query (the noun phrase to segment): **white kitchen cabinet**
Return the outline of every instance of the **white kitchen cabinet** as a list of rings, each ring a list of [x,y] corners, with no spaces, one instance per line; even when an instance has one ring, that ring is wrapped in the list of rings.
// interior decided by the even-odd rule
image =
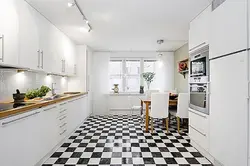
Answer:
[[[40,68],[45,71],[48,72],[52,72],[52,66],[56,63],[53,63],[53,55],[52,53],[53,49],[53,45],[52,41],[53,34],[52,36],[54,26],[45,18],[41,15],[38,15],[38,22],[39,28],[38,26],[39,32],[39,40],[40,58]]]
[[[1,64],[10,65],[14,65],[14,66],[18,65],[19,47],[19,23],[17,9],[17,5],[18,5],[16,0],[1,0],[0,11],[0,66]]]
[[[64,64],[63,65],[64,69],[63,67],[63,73],[67,74],[68,75],[74,75],[76,73],[75,69],[76,59],[75,61],[76,57],[76,49],[74,44],[68,37],[63,34],[62,35],[62,48],[61,46],[62,52],[62,59]]]
[[[23,66],[36,70],[40,70],[41,68],[41,55],[39,43],[39,28],[38,30],[39,25],[38,16],[39,18],[39,13],[28,4],[27,2],[23,1],[19,1],[18,12],[19,10],[19,23],[20,43],[20,53],[19,62],[21,66]]]
[[[209,36],[210,36],[210,52],[209,59],[214,58],[230,53],[245,49],[247,48],[247,34],[248,36],[247,29],[247,0],[226,0],[226,1],[214,10],[211,15],[211,28]]]
[[[209,44],[209,38],[208,34],[209,34],[210,19],[211,9],[211,5],[210,5],[193,20],[190,22],[189,39],[189,50],[190,52],[200,48],[204,46]]]
[[[209,150],[209,116],[205,114],[198,112],[189,108],[189,135],[190,139],[200,146],[201,147],[206,151],[208,152]]]
[[[55,104],[42,108],[42,113],[40,116],[42,117],[43,121],[46,120],[46,123],[43,123],[42,127],[39,129],[40,131],[41,142],[43,143],[43,146],[41,146],[42,151],[43,149],[43,154],[44,156],[49,152],[51,151],[53,147],[55,147],[58,143],[58,139],[57,141],[58,135],[58,128],[56,119],[59,111],[58,104]]]
[[[8,166],[32,166],[36,164],[43,156],[41,152],[42,143],[41,138],[42,134],[40,130],[41,127],[44,123],[44,119],[40,119],[41,109],[36,110],[32,111],[19,115],[4,119],[0,121],[1,124],[0,128],[1,138],[0,144],[1,148],[0,149],[0,157],[1,165]]]
[[[247,63],[248,55],[247,51],[245,51],[240,53],[217,59],[210,61],[210,82],[211,80],[210,94],[210,154],[217,160],[221,163],[226,166],[234,166],[239,165],[243,166],[247,165],[247,161],[248,157],[247,155],[248,135],[247,137],[248,129],[248,86],[248,82],[247,78],[248,68]],[[235,132],[236,136],[232,136]]]

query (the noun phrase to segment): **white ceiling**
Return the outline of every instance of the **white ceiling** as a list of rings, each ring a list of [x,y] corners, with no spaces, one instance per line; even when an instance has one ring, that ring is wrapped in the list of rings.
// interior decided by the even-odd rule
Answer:
[[[39,11],[56,26],[78,44],[86,44],[95,50],[104,51],[174,51],[186,43],[187,43],[188,37],[189,22],[204,9],[210,4],[212,0],[78,0],[79,5],[81,6],[82,10],[89,21],[94,30],[89,33],[80,31],[80,27],[84,26],[84,22],[76,6],[69,8],[66,4],[72,0],[26,0]],[[159,39],[163,39],[166,41],[160,46],[155,42]]]

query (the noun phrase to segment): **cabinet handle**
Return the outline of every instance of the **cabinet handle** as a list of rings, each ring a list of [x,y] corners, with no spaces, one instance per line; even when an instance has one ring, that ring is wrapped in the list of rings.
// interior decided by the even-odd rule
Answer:
[[[206,137],[206,134],[203,133],[198,130],[190,125],[189,124],[190,127],[201,134]]]
[[[36,51],[38,52],[38,66],[36,67],[40,68],[40,50]]]
[[[66,65],[65,60],[63,60],[63,71],[65,74],[66,68],[65,65],[66,67],[65,63]]]
[[[0,61],[1,59],[3,63],[4,61],[4,35],[2,35],[3,36],[0,36],[1,41],[2,39],[2,57],[0,59]]]
[[[64,127],[67,123],[62,124],[64,125],[59,126],[60,128]]]
[[[58,113],[62,113],[68,110],[66,109],[63,110]]]
[[[66,118],[66,116],[62,117],[64,118],[59,119],[60,121]]]
[[[62,62],[62,73],[63,71],[63,60],[61,60]]]
[[[189,111],[201,117],[206,119],[207,117],[199,114],[193,111],[189,108]]]
[[[67,104],[66,101],[65,103],[61,103],[60,106]]]
[[[75,76],[77,73],[77,67],[75,63],[74,68],[75,71],[74,72]]]
[[[46,109],[44,109],[44,111],[48,111],[56,108],[56,106]]]
[[[3,122],[2,125],[3,126],[7,125],[20,120],[24,119],[28,117],[33,116],[40,113],[41,112],[35,112],[35,113],[28,115],[15,119],[11,120],[12,121]]]
[[[43,61],[43,56],[44,58],[43,53],[43,49],[41,52],[41,68],[43,69],[44,66]]]
[[[60,134],[60,135],[64,134],[67,130],[66,129],[61,133]]]

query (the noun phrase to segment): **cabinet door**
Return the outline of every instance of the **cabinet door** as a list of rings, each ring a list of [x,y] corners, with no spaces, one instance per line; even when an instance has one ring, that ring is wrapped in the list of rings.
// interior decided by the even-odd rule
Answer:
[[[41,15],[38,16],[39,26],[39,47],[41,51],[40,62],[41,69],[47,72],[52,72],[53,61],[52,60],[53,56],[52,51],[53,46],[51,41],[52,37],[52,24],[47,21],[49,20],[46,19]]]
[[[75,63],[76,49],[74,44],[68,37],[63,34],[62,37],[63,45],[62,49],[63,47],[63,60],[65,60],[64,65],[65,65],[64,68],[65,68],[64,73],[68,75],[74,75],[75,71],[74,69]]]
[[[221,163],[226,166],[247,165],[247,134],[248,114],[247,101],[248,103],[247,94],[248,85],[247,76],[247,51],[240,53],[236,54],[226,57],[210,61],[210,79],[211,83],[210,94],[210,154],[217,159]],[[237,137],[232,136],[233,131],[237,131]]]
[[[210,43],[210,54],[209,59],[214,58],[223,55],[241,50],[247,48],[247,0],[226,0],[226,1],[214,10],[211,15],[211,20]]]
[[[39,34],[38,25],[39,27],[38,18],[38,14],[29,4],[24,1],[20,1],[19,10],[20,40],[20,65],[23,66],[28,67],[32,69],[39,69],[41,68],[40,61],[40,52],[37,52],[40,50],[39,45]]]
[[[43,146],[40,138],[41,136],[40,126],[44,123],[44,119],[40,119],[40,109],[29,112],[9,118],[1,120],[0,133],[1,137],[0,146],[1,146],[0,151],[1,156],[0,157],[1,165],[6,166],[33,166],[43,157],[40,148]]]
[[[48,106],[43,108],[42,111],[42,116],[43,120],[46,119],[46,123],[43,123],[43,124],[40,129],[41,133],[41,141],[43,141],[43,147],[40,148],[44,150],[43,151],[44,156],[54,148],[59,142],[57,141],[58,133],[57,117],[59,110],[58,111],[58,107],[55,103],[54,105]]]
[[[210,22],[211,6],[209,6],[201,13],[190,23],[189,40],[189,51],[193,51],[194,50],[202,47],[209,44],[209,36],[208,38]]]
[[[16,0],[1,0],[0,11],[0,63],[11,65],[18,65],[18,57],[19,51],[18,53],[19,35],[19,22],[18,18],[17,5],[18,5]]]

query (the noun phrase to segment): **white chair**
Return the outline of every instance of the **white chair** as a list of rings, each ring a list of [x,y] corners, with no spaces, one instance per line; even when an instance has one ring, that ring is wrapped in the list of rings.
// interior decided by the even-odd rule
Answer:
[[[168,124],[169,106],[169,93],[153,93],[151,96],[151,109],[149,113],[149,115],[151,118],[151,132],[153,132],[153,119],[156,118],[162,118],[160,119],[166,118],[166,129],[168,133]]]
[[[180,119],[184,118],[188,118],[188,113],[189,101],[189,97],[188,93],[179,93],[178,98],[177,111],[176,115],[177,121],[177,129],[179,133],[180,131]]]
[[[159,93],[159,90],[147,90],[146,93],[146,98],[149,99],[150,99],[152,94],[155,93]]]
[[[133,115],[133,111],[135,110],[139,110],[140,111],[142,107],[141,106],[133,105],[132,98],[132,96],[128,96],[128,100],[130,107],[131,111],[131,115]]]

